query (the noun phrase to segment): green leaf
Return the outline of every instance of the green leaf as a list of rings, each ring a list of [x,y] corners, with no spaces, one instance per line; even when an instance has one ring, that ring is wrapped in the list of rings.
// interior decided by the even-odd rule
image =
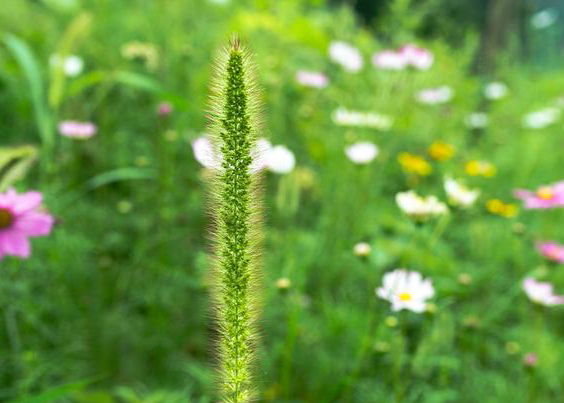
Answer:
[[[68,87],[68,96],[74,96],[91,87],[102,83],[117,84],[123,84],[138,89],[155,93],[161,93],[162,89],[158,83],[150,77],[140,74],[123,70],[111,71],[96,70],[86,74],[74,80]],[[175,105],[186,101],[181,97],[173,94],[165,93],[160,98],[173,100]]]
[[[118,71],[113,74],[113,78],[116,82],[128,85],[134,87],[157,93],[161,92],[161,88],[159,84],[154,80],[147,76],[140,74],[132,72],[126,71]]]
[[[66,75],[64,71],[64,59],[69,56],[72,50],[76,47],[76,43],[87,34],[90,28],[92,20],[92,14],[85,12],[77,16],[70,24],[66,30],[56,53],[60,60],[60,61],[56,67],[52,69],[51,78],[51,84],[49,90],[49,105],[55,109],[59,107],[63,96],[65,85]]]
[[[93,190],[100,187],[114,182],[130,180],[149,179],[154,178],[156,174],[153,169],[129,167],[112,170],[102,173],[92,178],[85,183],[86,190]]]
[[[52,124],[52,118],[44,98],[44,86],[39,67],[35,58],[29,46],[23,41],[17,37],[11,34],[4,34],[3,41],[18,63],[24,74],[28,82],[36,123],[42,142],[47,148],[51,149],[54,143],[54,132]]]
[[[0,148],[0,192],[5,190],[17,181],[25,177],[29,169],[35,161],[38,155],[38,151],[36,147],[30,145],[13,148]]]
[[[99,70],[95,70],[82,75],[74,80],[70,83],[67,89],[67,95],[71,97],[75,96],[87,89],[93,86],[101,83],[107,80],[110,73],[106,71]]]

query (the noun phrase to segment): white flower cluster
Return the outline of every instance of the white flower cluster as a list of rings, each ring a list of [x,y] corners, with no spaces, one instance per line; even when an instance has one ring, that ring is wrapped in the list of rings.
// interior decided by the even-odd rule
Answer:
[[[411,190],[396,194],[396,202],[403,212],[416,219],[424,219],[430,216],[442,215],[447,213],[448,209],[445,203],[441,202],[436,196],[429,195],[431,196],[424,197],[417,195],[415,191]]]
[[[295,165],[295,156],[289,149],[282,145],[277,145],[273,146],[268,140],[262,138],[257,140],[253,155],[253,160],[250,167],[252,173],[265,169],[278,174],[285,174],[291,172]],[[210,138],[204,135],[197,138],[192,142],[192,146],[195,158],[203,166],[210,169],[221,169],[222,156],[219,150],[215,150]]]
[[[366,112],[350,110],[343,107],[338,107],[333,113],[332,117],[335,124],[343,126],[349,126],[366,127],[381,130],[389,130],[392,126],[393,121],[391,117],[381,114],[373,112]]]

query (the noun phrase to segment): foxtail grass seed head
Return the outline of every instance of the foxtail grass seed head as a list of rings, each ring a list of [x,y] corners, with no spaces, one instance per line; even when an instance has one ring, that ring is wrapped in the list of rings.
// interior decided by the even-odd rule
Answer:
[[[260,171],[252,169],[253,162],[258,158],[254,151],[260,128],[257,103],[252,75],[253,68],[249,61],[249,54],[242,46],[238,39],[234,39],[224,52],[217,66],[215,78],[212,88],[210,137],[213,149],[222,156],[221,165],[214,169],[211,189],[212,213],[214,219],[213,240],[214,248],[213,297],[219,336],[218,347],[219,375],[218,380],[221,401],[228,403],[245,403],[253,400],[255,395],[252,379],[252,364],[256,342],[257,293],[258,249],[260,238],[261,207],[258,186]]]

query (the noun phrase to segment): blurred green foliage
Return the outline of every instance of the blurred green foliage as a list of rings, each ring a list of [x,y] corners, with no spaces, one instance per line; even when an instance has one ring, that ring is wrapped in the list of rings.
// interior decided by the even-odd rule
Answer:
[[[545,309],[534,306],[521,291],[522,278],[530,273],[551,281],[560,292],[564,289],[564,270],[545,262],[534,249],[535,239],[562,239],[562,211],[522,211],[513,219],[488,214],[483,204],[489,197],[511,201],[514,187],[531,188],[562,179],[562,121],[539,131],[523,128],[523,115],[554,104],[564,89],[564,74],[556,69],[540,71],[527,65],[503,62],[493,77],[507,83],[510,95],[494,103],[484,99],[481,88],[489,80],[469,73],[479,43],[478,32],[468,28],[457,47],[438,37],[423,43],[411,29],[419,23],[411,14],[381,15],[389,34],[376,38],[373,32],[360,27],[350,7],[329,7],[321,1],[221,1],[7,0],[0,6],[0,129],[2,145],[28,151],[12,159],[31,158],[30,146],[39,149],[39,161],[17,187],[42,191],[58,225],[51,236],[33,241],[33,257],[25,261],[7,258],[1,261],[0,302],[0,402],[114,403],[207,402],[213,401],[213,329],[209,320],[207,232],[204,191],[206,176],[192,154],[190,142],[205,130],[205,112],[213,56],[234,31],[255,51],[267,119],[266,133],[273,143],[286,145],[296,154],[297,168],[286,176],[267,175],[264,186],[268,215],[264,265],[264,307],[258,371],[260,401],[279,402],[557,402],[564,392],[564,320],[561,308]],[[449,218],[418,225],[402,214],[394,202],[395,193],[411,188],[443,198],[442,175],[465,176],[463,163],[474,159],[491,161],[498,168],[495,178],[465,177],[470,185],[483,191],[478,205],[469,211],[454,211]],[[433,279],[436,289],[435,312],[394,314],[374,293],[385,271],[405,266]],[[369,60],[373,52],[415,41],[431,49],[436,59],[430,71],[375,71]],[[433,175],[415,180],[403,173],[395,157],[404,150],[422,155],[436,139],[456,146],[454,159],[433,165]],[[395,118],[391,131],[336,126],[330,116],[339,105],[354,110],[372,110]],[[366,65],[359,74],[347,73],[327,58],[327,49],[332,40],[346,40],[361,49]],[[354,166],[343,153],[344,146],[359,140],[373,141],[382,149],[379,157],[369,166]],[[93,121],[99,133],[87,142],[59,137],[56,124],[65,119]],[[455,95],[450,104],[430,106],[414,102],[414,94],[422,88],[450,85]],[[78,77],[67,77],[49,64],[50,56],[77,54],[84,58],[84,71]],[[321,91],[297,85],[294,74],[300,69],[324,71],[331,84]],[[468,129],[463,122],[468,113],[486,111],[491,122],[486,129]],[[352,254],[353,245],[361,240],[372,244],[372,253],[364,260]],[[124,47],[133,42],[143,44],[144,56],[124,58]],[[540,359],[537,368],[524,367],[523,355],[534,351]],[[158,117],[157,106],[165,100],[174,106],[170,117]],[[275,286],[278,278],[289,278],[291,287],[283,290]],[[402,30],[393,34],[393,18],[401,18]],[[470,285],[459,281],[461,273],[470,275]]]

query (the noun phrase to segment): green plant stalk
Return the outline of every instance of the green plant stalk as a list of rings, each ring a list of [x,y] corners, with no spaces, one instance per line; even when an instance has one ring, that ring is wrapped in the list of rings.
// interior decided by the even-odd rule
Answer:
[[[213,294],[217,316],[219,335],[219,388],[222,401],[228,403],[242,403],[252,401],[255,395],[252,383],[252,364],[256,339],[255,325],[257,306],[257,249],[259,237],[260,209],[258,202],[258,173],[251,172],[252,154],[257,132],[256,107],[253,82],[250,78],[251,69],[247,52],[241,48],[239,41],[235,38],[224,55],[225,61],[219,63],[212,101],[212,121],[211,130],[215,149],[220,151],[222,158],[221,169],[215,170],[212,189],[213,213],[215,220],[214,236],[215,260],[213,275],[215,285]]]

